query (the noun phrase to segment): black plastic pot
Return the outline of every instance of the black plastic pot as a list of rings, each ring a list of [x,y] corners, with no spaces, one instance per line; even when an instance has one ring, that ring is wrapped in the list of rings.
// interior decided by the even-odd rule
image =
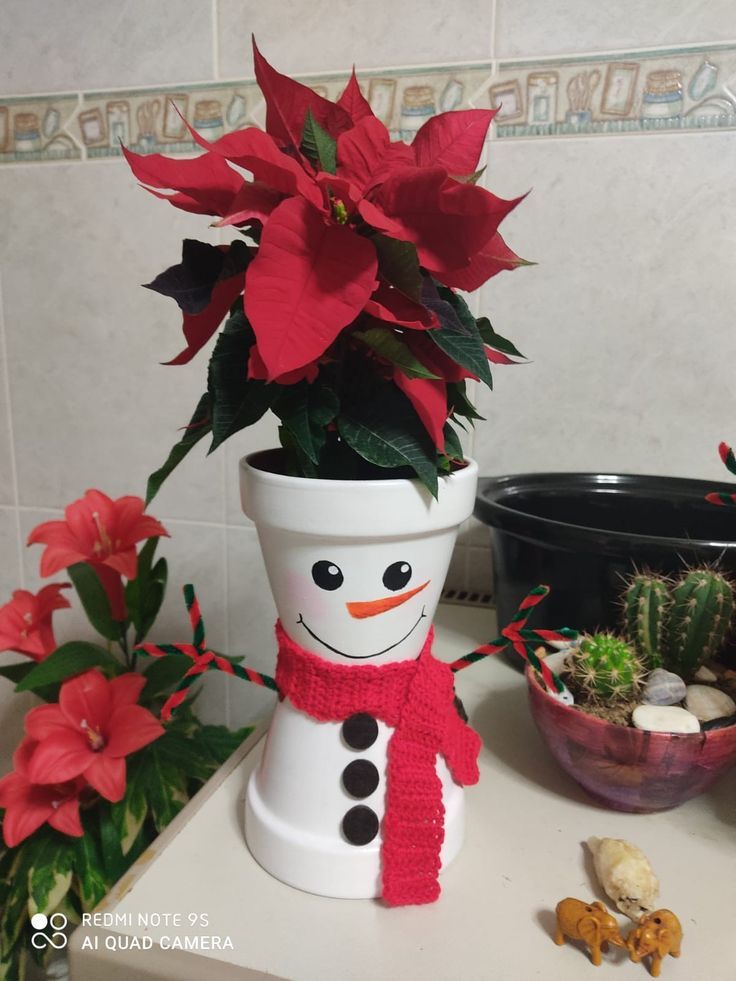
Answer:
[[[722,569],[736,573],[736,508],[714,506],[703,499],[710,491],[736,492],[734,485],[668,477],[582,473],[534,473],[480,479],[474,514],[490,527],[494,570],[494,592],[500,625],[508,623],[528,590],[541,582],[551,586],[551,593],[535,615],[533,623],[549,628],[568,626],[583,630],[619,627],[619,601],[623,580],[637,567],[672,573],[694,563],[718,564]]]

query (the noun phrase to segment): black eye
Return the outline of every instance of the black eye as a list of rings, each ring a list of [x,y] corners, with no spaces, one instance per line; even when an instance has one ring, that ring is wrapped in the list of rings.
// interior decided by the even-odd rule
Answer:
[[[325,590],[336,590],[341,586],[344,580],[342,572],[338,566],[331,562],[323,560],[315,563],[312,568],[312,577],[316,585]]]
[[[410,581],[412,574],[412,567],[406,562],[399,561],[392,564],[385,570],[383,577],[383,583],[386,588],[395,591],[404,587]]]

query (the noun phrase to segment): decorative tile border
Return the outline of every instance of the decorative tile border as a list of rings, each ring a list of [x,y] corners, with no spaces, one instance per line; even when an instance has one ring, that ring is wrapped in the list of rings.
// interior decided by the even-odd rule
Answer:
[[[736,47],[729,44],[612,54],[500,62],[494,74],[492,62],[367,71],[359,76],[374,111],[395,137],[410,141],[423,122],[436,113],[464,107],[500,107],[493,133],[496,138],[511,138],[736,128]],[[121,142],[140,152],[191,153],[198,149],[186,130],[182,117],[204,137],[211,140],[246,125],[264,125],[265,105],[253,79],[73,94],[25,96],[0,99],[0,163],[90,159],[118,156]],[[334,100],[348,79],[344,73],[302,76],[301,81]]]
[[[66,127],[79,103],[79,96],[75,94],[58,94],[0,99],[0,163],[13,162],[30,162],[40,160],[81,160],[82,152],[79,145],[69,133]]]
[[[736,128],[736,48],[729,46],[709,46],[601,56],[500,63],[488,91],[491,105],[501,107],[496,120],[496,137],[529,137]]]

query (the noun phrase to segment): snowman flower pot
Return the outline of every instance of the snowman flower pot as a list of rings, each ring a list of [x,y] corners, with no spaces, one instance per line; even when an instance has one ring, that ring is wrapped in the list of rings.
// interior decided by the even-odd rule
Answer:
[[[279,616],[277,680],[281,694],[267,738],[262,762],[249,781],[246,798],[246,839],[253,855],[266,870],[288,884],[322,895],[350,898],[384,897],[390,903],[432,901],[439,892],[437,873],[457,855],[463,840],[464,810],[462,784],[476,782],[480,739],[464,722],[455,706],[451,672],[430,656],[432,623],[460,523],[472,513],[477,477],[477,466],[472,460],[443,480],[436,500],[415,480],[330,481],[290,477],[274,469],[278,456],[268,451],[241,460],[241,489],[244,512],[255,522]]]
[[[254,43],[253,65],[265,102],[265,132],[251,125],[209,142],[183,119],[203,155],[186,160],[123,150],[134,176],[156,196],[185,211],[215,217],[215,226],[234,229],[230,245],[184,240],[181,262],[160,273],[148,287],[178,302],[186,345],[170,364],[185,364],[216,335],[203,392],[181,439],[148,482],[147,502],[198,441],[210,434],[212,450],[271,411],[278,418],[281,450],[251,457],[241,467],[243,507],[256,524],[279,614],[277,684],[281,695],[260,769],[248,787],[247,838],[254,855],[274,875],[306,890],[334,896],[382,896],[391,904],[432,901],[439,892],[438,873],[456,854],[462,839],[462,785],[476,781],[479,740],[457,713],[450,669],[433,659],[431,624],[459,524],[473,512],[476,464],[465,460],[460,432],[480,418],[469,398],[468,381],[492,386],[491,365],[510,365],[524,356],[483,317],[476,317],[463,298],[497,274],[526,265],[503,241],[498,226],[522,199],[503,200],[483,186],[479,165],[495,110],[467,108],[430,117],[408,143],[393,141],[352,75],[335,103],[270,67]]]

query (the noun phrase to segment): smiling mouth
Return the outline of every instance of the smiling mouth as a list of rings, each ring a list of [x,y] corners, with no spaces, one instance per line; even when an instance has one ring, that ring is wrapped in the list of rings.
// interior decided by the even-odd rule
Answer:
[[[373,654],[365,655],[351,655],[339,650],[327,643],[311,630],[304,620],[301,613],[296,623],[303,626],[309,635],[319,643],[332,652],[342,657],[353,659],[371,659],[386,653],[397,647],[411,635],[419,624],[426,616],[425,608],[423,607],[420,616],[410,630],[400,639],[393,644],[382,650]]]

